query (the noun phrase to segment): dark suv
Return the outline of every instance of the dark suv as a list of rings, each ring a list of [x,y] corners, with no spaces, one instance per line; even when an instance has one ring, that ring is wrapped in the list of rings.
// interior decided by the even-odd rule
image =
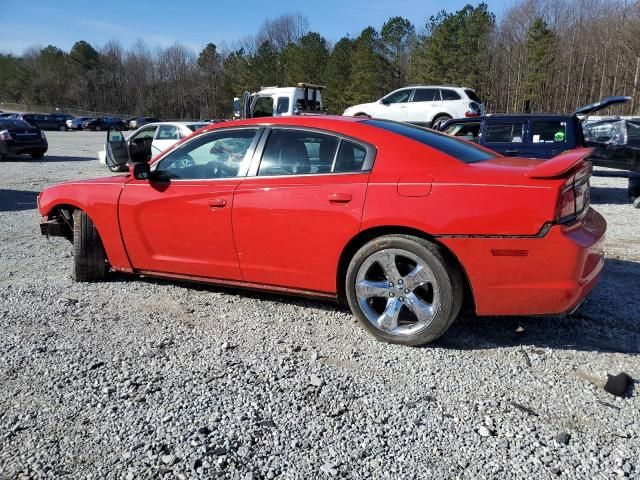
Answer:
[[[621,96],[613,96],[580,108],[570,115],[550,114],[507,114],[489,115],[472,118],[461,118],[449,120],[440,126],[439,130],[450,135],[457,136],[476,143],[507,156],[517,156],[533,158],[548,159],[570,149],[582,147],[596,147],[590,159],[594,165],[631,171],[629,183],[629,193],[633,198],[640,196],[640,188],[635,172],[640,171],[640,148],[629,144],[615,147],[611,145],[587,140],[583,132],[583,122],[590,114],[613,105],[627,102],[632,98]]]
[[[65,120],[51,115],[38,114],[30,113],[26,113],[28,114],[23,114],[18,117],[33,126],[40,129],[47,129],[64,131],[67,130],[67,126]]]

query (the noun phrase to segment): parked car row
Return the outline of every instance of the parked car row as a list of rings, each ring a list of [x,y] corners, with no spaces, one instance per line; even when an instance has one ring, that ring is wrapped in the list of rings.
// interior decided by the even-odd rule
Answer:
[[[197,130],[210,124],[205,122],[158,122],[148,124],[140,128],[127,137],[120,131],[116,129],[109,129],[107,136],[107,140],[103,150],[98,153],[99,162],[106,165],[112,171],[124,171],[128,169],[128,165],[138,162],[147,162],[156,155],[169,148],[178,141],[190,135]]]

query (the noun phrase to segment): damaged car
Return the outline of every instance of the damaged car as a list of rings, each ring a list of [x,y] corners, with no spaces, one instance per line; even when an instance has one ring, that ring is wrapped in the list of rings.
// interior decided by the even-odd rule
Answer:
[[[402,123],[375,119],[322,116],[281,117],[249,119],[208,126],[183,139],[151,161],[132,164],[127,174],[64,183],[45,189],[38,198],[42,234],[63,236],[74,244],[73,275],[77,281],[107,280],[110,271],[336,300],[347,303],[363,327],[381,341],[406,345],[423,345],[443,336],[465,304],[479,315],[557,315],[575,310],[597,283],[603,266],[604,218],[590,207],[590,149],[573,149],[547,161],[504,156],[485,148],[434,131]]]

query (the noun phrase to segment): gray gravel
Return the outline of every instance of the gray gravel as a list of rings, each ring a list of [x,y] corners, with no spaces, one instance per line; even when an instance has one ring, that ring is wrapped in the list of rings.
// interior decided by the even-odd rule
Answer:
[[[601,378],[624,371],[640,379],[640,212],[626,204],[626,180],[619,176],[594,176],[593,204],[609,221],[606,268],[601,282],[582,308],[571,318],[461,318],[438,343],[428,348],[408,348],[378,343],[358,326],[349,312],[332,304],[202,286],[118,276],[99,284],[74,284],[71,279],[71,245],[61,238],[47,240],[39,235],[34,195],[44,187],[63,180],[109,174],[95,159],[105,133],[51,132],[49,156],[41,163],[17,158],[0,163],[0,478],[279,478],[550,478],[587,478],[640,477],[640,402],[637,384],[626,398],[615,397],[588,382],[590,375]]]

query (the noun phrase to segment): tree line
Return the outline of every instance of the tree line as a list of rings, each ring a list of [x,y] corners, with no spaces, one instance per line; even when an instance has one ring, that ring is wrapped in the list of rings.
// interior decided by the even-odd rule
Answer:
[[[332,44],[318,32],[310,31],[308,20],[300,14],[289,14],[265,21],[256,34],[221,47],[210,43],[198,53],[178,43],[166,48],[151,48],[141,40],[128,50],[114,40],[99,48],[85,41],[77,41],[68,53],[52,45],[26,50],[22,55],[0,54],[0,100],[31,105],[71,106],[85,110],[157,116],[163,118],[230,118],[233,97],[269,85],[287,86],[302,81],[326,85],[325,106],[330,113],[341,113],[349,105],[372,101],[394,89],[411,84],[453,84],[473,87],[491,112],[566,112],[609,95],[630,95],[633,101],[617,113],[634,114],[640,112],[640,2],[624,0],[519,0],[497,18],[484,2],[452,12],[442,10],[418,27],[402,16],[391,17],[378,29],[370,25],[356,37],[345,36]]]

